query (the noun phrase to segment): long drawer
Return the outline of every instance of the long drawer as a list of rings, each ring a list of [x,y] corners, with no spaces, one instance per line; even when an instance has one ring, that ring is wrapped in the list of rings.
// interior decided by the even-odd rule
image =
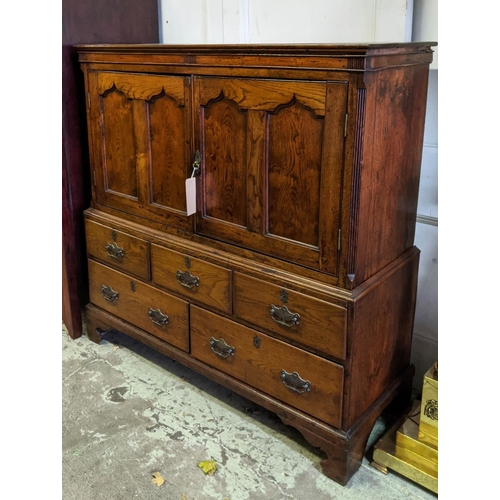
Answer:
[[[340,427],[341,423],[344,370],[342,366],[312,354],[195,306],[191,306],[191,352],[192,356],[236,378],[336,427]]]
[[[230,291],[231,271],[225,268],[169,249],[152,243],[151,251],[152,281],[157,284],[191,299],[225,312],[230,313],[231,309]]]
[[[90,301],[97,306],[175,346],[187,352],[189,351],[189,326],[188,303],[122,273],[109,268],[92,260],[89,260],[89,277]]]
[[[240,273],[234,273],[234,314],[239,318],[254,324],[258,327],[273,332],[297,345],[311,349],[315,352],[333,356],[342,360],[346,358],[347,311],[345,308],[287,289],[269,283]]]
[[[132,274],[145,280],[149,280],[149,242],[137,237],[91,221],[86,220],[86,237],[87,251],[89,255],[113,267]]]

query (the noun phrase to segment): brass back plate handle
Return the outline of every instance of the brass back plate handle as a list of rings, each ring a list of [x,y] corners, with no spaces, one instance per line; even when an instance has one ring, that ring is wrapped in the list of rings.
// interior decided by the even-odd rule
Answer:
[[[119,259],[123,258],[125,253],[124,249],[120,247],[114,242],[112,243],[107,243],[105,247],[106,252],[108,256],[115,259]]]
[[[291,327],[299,325],[300,319],[300,315],[297,313],[293,313],[285,306],[278,307],[274,305],[270,305],[270,314],[272,319],[277,323],[284,326]]]
[[[284,385],[288,388],[293,391],[301,394],[306,392],[310,392],[311,386],[311,381],[303,380],[297,372],[289,373],[282,369],[281,374],[281,379]]]
[[[155,309],[149,308],[148,311],[148,316],[151,321],[156,325],[161,327],[166,325],[170,322],[169,321],[168,315],[162,313],[160,309]]]
[[[210,341],[210,347],[213,352],[219,356],[223,358],[227,358],[235,354],[235,348],[229,345],[225,342],[223,338],[216,340],[213,336]]]
[[[111,286],[102,285],[100,290],[101,294],[106,301],[112,302],[119,299],[119,293],[111,288]]]
[[[179,284],[187,288],[199,287],[199,277],[191,275],[192,274],[188,271],[181,272],[179,269],[176,274],[177,280]]]

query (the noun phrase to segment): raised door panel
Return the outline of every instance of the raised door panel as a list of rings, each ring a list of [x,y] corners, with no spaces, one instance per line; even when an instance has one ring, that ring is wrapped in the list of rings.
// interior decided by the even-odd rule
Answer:
[[[245,163],[246,151],[246,136],[248,113],[242,111],[235,102],[223,97],[211,103],[204,115],[204,160],[205,205],[204,209],[205,215],[210,218],[240,226],[245,227],[247,214],[245,201],[246,197]]]
[[[102,117],[103,127],[106,131],[105,138],[103,142],[105,153],[105,191],[115,196],[127,197],[138,201],[137,157],[139,153],[139,145],[136,141],[134,127],[134,103],[123,94],[115,89],[102,98]]]
[[[310,110],[299,103],[295,102],[269,117],[269,134],[268,200],[268,230],[269,234],[297,241],[318,248],[321,169],[321,149],[317,146],[322,143],[323,121]]]
[[[191,128],[190,123],[189,78],[183,77],[104,72],[90,72],[88,78],[90,93],[90,117],[92,149],[92,162],[94,169],[95,199],[98,203],[184,229],[193,227],[187,216],[184,181],[189,174]]]
[[[336,275],[338,258],[337,248],[347,89],[346,83],[307,82],[210,78],[196,78],[194,84],[195,106],[197,117],[195,124],[195,140],[202,157],[199,205],[196,231],[200,234],[244,246],[251,249]]]

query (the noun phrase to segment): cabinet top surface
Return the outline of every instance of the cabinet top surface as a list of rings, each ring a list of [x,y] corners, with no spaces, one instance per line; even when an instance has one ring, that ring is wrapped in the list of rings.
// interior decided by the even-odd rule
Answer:
[[[373,51],[379,52],[392,53],[396,50],[400,52],[429,52],[438,42],[381,43],[337,44],[217,44],[190,44],[180,45],[158,44],[82,44],[74,46],[81,52],[109,52],[132,53],[208,53],[206,52],[257,54],[298,54],[311,55],[315,54],[330,55],[363,55]]]

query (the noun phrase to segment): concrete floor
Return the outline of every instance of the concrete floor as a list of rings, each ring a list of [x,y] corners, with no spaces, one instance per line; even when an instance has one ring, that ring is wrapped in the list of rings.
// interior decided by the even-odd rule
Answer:
[[[345,488],[324,476],[320,471],[321,452],[310,446],[296,430],[283,424],[275,415],[128,337],[117,332],[108,333],[100,346],[84,337],[72,341],[63,325],[62,345],[63,403],[62,455],[63,500],[117,499],[228,500],[325,500],[329,499],[348,500],[434,500],[437,496],[391,471],[387,476],[370,467],[367,459]],[[215,459],[218,469],[213,476],[204,475],[197,465],[200,461]],[[159,472],[166,481],[160,488],[151,482],[153,472]],[[385,428],[380,421],[371,436],[369,444],[376,441]]]

